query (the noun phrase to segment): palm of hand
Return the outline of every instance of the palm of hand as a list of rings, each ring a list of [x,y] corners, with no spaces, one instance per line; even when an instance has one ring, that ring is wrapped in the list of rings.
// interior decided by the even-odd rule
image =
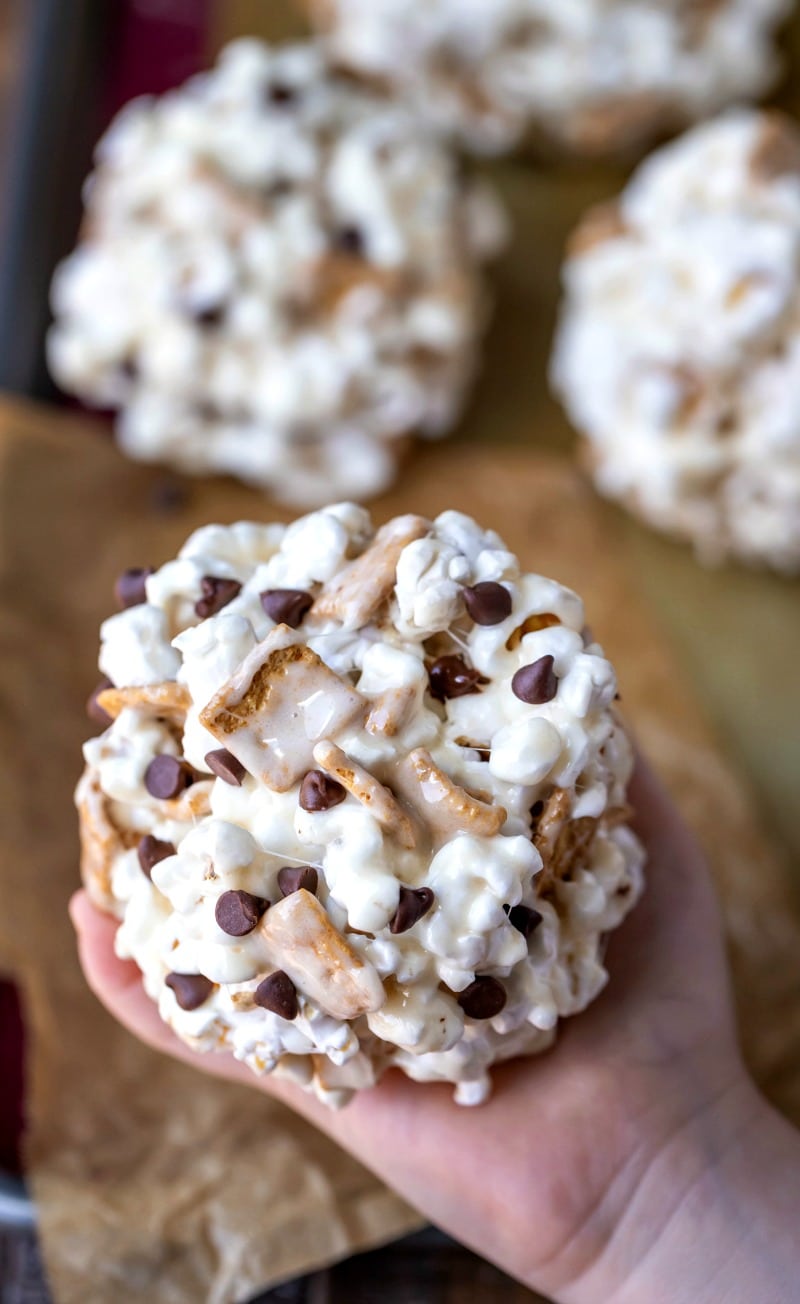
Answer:
[[[648,888],[641,903],[610,945],[610,987],[588,1012],[564,1026],[555,1049],[544,1057],[504,1065],[495,1072],[495,1092],[488,1105],[472,1110],[454,1106],[449,1087],[415,1085],[396,1072],[337,1115],[297,1088],[254,1075],[227,1055],[197,1055],[175,1038],[143,992],[136,968],[113,954],[115,922],[96,912],[82,892],[72,909],[87,981],[107,1008],[140,1039],[205,1071],[245,1083],[280,1097],[343,1145],[440,1226],[531,1285],[567,1298],[588,1275],[600,1276],[615,1253],[613,1236],[646,1176],[674,1138],[736,1083],[740,1074],[716,904],[701,854],[651,775],[642,770],[631,793],[649,851]]]

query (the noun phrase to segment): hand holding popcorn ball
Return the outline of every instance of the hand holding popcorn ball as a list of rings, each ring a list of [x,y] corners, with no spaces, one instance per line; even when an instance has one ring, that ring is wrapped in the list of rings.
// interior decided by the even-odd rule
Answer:
[[[582,154],[594,154],[625,149],[701,118],[734,101],[760,94],[775,76],[773,32],[790,7],[788,0],[562,0],[432,0],[417,5],[405,0],[304,0],[304,5],[327,38],[332,57],[347,68],[407,96],[410,103],[439,129],[458,137],[466,148],[489,154],[511,149],[528,135],[541,136]]]
[[[160,570],[127,572],[117,587],[123,610],[103,625],[100,667],[108,679],[93,703],[109,727],[85,746],[86,770],[79,786],[84,879],[94,903],[118,916],[117,951],[135,961],[163,1019],[195,1050],[227,1049],[255,1070],[288,1076],[336,1106],[394,1065],[416,1080],[452,1082],[459,1102],[476,1105],[488,1097],[492,1063],[546,1048],[560,1018],[584,1008],[605,984],[604,938],[629,912],[641,890],[643,850],[628,826],[627,792],[632,749],[614,714],[615,673],[585,630],[581,600],[556,582],[523,572],[497,536],[459,513],[399,517],[375,531],[364,510],[344,503],[284,526],[247,524],[203,528]]]
[[[575,425],[585,437],[588,460],[599,491],[626,504],[647,523],[693,543],[702,561],[716,562],[727,556],[789,573],[800,571],[800,133],[779,114],[738,111],[692,131],[641,166],[618,202],[590,212],[574,236],[565,271],[566,296],[552,374]]]
[[[49,340],[50,367],[61,386],[93,405],[117,408],[119,444],[135,459],[166,462],[191,473],[226,472],[300,505],[315,505],[341,494],[371,496],[391,483],[406,437],[446,435],[456,420],[472,378],[487,305],[481,265],[503,242],[504,222],[496,201],[478,185],[460,177],[455,159],[418,127],[408,109],[378,99],[331,73],[314,45],[270,48],[252,40],[229,45],[215,69],[160,99],[139,98],[124,109],[101,142],[86,193],[86,216],[80,247],[58,270],[53,285],[54,327]]]

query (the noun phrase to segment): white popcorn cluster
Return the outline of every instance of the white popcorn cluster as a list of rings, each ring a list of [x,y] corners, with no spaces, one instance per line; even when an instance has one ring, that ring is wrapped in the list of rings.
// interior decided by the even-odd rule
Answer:
[[[773,80],[776,64],[772,35],[791,6],[791,0],[715,0],[695,4],[682,0],[470,0],[432,0],[414,5],[405,0],[304,0],[329,43],[333,57],[346,66],[403,92],[437,127],[459,136],[469,148],[493,154],[513,147],[529,130],[586,153],[617,150],[710,114],[733,100],[759,95]]]
[[[473,1105],[488,1097],[492,1063],[549,1046],[559,1018],[582,1010],[605,985],[604,938],[633,907],[642,886],[643,850],[628,826],[626,790],[632,767],[631,747],[614,711],[615,672],[585,630],[581,599],[552,580],[524,573],[497,535],[457,512],[396,518],[376,532],[363,508],[340,503],[286,526],[245,523],[200,529],[160,571],[126,573],[116,590],[127,607],[103,624],[100,665],[113,682],[97,699],[111,719],[105,732],[85,745],[86,770],[78,789],[86,883],[96,903],[118,915],[117,952],[136,961],[161,1015],[184,1040],[200,1050],[227,1049],[258,1072],[284,1073],[336,1105],[396,1064],[415,1080],[454,1082],[458,1101]]]
[[[504,242],[504,219],[496,200],[483,187],[462,179],[450,153],[421,130],[408,110],[373,97],[330,72],[319,49],[310,44],[272,49],[249,39],[228,46],[215,69],[160,99],[137,99],[123,110],[97,148],[95,171],[86,186],[86,216],[80,246],[56,272],[52,294],[55,323],[48,342],[51,370],[63,388],[98,406],[119,409],[118,436],[123,449],[137,459],[168,462],[187,472],[228,472],[294,503],[311,506],[339,495],[370,496],[392,481],[404,435],[445,435],[456,420],[472,376],[487,303],[480,265]]]
[[[624,502],[648,523],[693,542],[702,560],[714,562],[728,556],[790,572],[800,570],[800,133],[780,115],[738,110],[695,130],[653,156],[639,170],[617,203],[592,212],[577,231],[565,271],[566,298],[553,367],[554,381],[577,428],[586,436],[588,456],[599,491]]]

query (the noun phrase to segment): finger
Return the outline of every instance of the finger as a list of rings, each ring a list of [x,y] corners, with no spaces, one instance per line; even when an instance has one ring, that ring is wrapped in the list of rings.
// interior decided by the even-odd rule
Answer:
[[[136,965],[120,960],[113,952],[116,921],[100,913],[82,892],[72,901],[71,912],[77,930],[81,960],[89,985],[109,1012],[144,1043],[206,1072],[256,1087],[277,1098],[320,1128],[430,1217],[484,1251],[484,1231],[491,1218],[491,1196],[479,1194],[464,1202],[465,1184],[475,1191],[477,1173],[490,1170],[497,1153],[508,1153],[508,1133],[530,1108],[529,1065],[507,1065],[496,1071],[494,1098],[480,1110],[464,1110],[453,1103],[451,1086],[412,1084],[398,1072],[387,1073],[378,1088],[360,1093],[347,1108],[336,1113],[299,1087],[271,1076],[257,1077],[227,1054],[199,1054],[183,1044],[161,1020],[155,1005],[145,994]],[[520,1161],[518,1176],[521,1200],[527,1167]],[[451,1157],[446,1166],[440,1164],[443,1153]]]

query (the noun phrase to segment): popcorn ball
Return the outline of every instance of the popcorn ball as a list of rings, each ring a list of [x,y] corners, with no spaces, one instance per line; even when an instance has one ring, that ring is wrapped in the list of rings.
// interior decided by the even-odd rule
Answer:
[[[701,559],[713,563],[727,556],[789,572],[800,570],[800,132],[778,114],[738,111],[694,130],[644,163],[618,202],[591,211],[575,234],[565,271],[566,297],[553,366],[554,380],[578,429],[585,435],[589,462],[599,491],[624,503],[651,525],[693,542]]]
[[[402,91],[438,126],[478,152],[495,153],[509,149],[528,133],[543,135],[574,150],[590,154],[623,149],[712,113],[730,101],[760,94],[774,78],[776,63],[772,35],[791,5],[790,0],[542,0],[432,0],[416,5],[404,0],[304,0],[315,21],[327,37],[334,58],[359,73]]]
[[[119,409],[118,436],[123,449],[134,458],[172,464],[185,472],[227,472],[301,505],[376,493],[392,481],[404,435],[445,435],[456,420],[473,375],[487,304],[481,265],[503,241],[503,215],[493,195],[463,177],[446,148],[420,129],[408,110],[377,99],[330,72],[315,45],[271,48],[249,39],[227,47],[215,69],[160,99],[138,99],[119,115],[97,149],[95,171],[86,186],[86,216],[79,247],[56,272],[52,293],[55,322],[49,341],[50,366],[60,386],[96,406]]]
[[[549,1047],[559,1018],[581,1011],[605,985],[604,942],[633,906],[642,886],[643,850],[629,826],[626,790],[632,767],[631,746],[614,712],[615,672],[585,628],[581,599],[553,580],[524,572],[498,536],[453,510],[432,521],[408,514],[375,529],[363,508],[342,503],[283,526],[248,523],[202,528],[161,570],[130,570],[116,586],[122,610],[103,624],[100,667],[106,677],[90,707],[108,727],[84,747],[86,768],[76,794],[81,819],[83,879],[96,905],[118,916],[117,952],[135,961],[161,1016],[193,1049],[228,1051],[259,1073],[283,1074],[336,1106],[396,1065],[414,1080],[452,1082],[460,1104],[479,1104],[489,1095],[492,1063]]]

